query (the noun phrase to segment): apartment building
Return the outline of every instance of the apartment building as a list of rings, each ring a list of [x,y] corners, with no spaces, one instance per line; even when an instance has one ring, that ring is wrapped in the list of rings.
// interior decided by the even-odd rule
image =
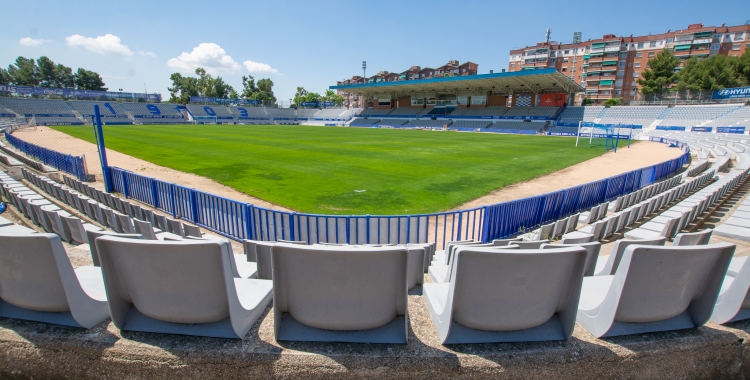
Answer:
[[[460,64],[458,60],[451,60],[445,64],[436,68],[412,66],[407,70],[400,72],[395,72],[381,71],[367,79],[360,76],[353,76],[352,78],[341,81],[337,81],[337,85],[343,85],[369,83],[390,82],[458,76],[476,75],[478,72],[478,65],[470,61]],[[336,92],[345,98],[345,105],[352,108],[360,108],[364,106],[359,96],[340,90]]]
[[[687,29],[643,36],[624,36],[605,35],[598,39],[589,39],[576,45],[571,43],[545,42],[510,51],[508,71],[533,70],[543,68],[554,68],[586,88],[585,94],[580,94],[576,100],[576,104],[580,104],[584,96],[592,99],[595,104],[600,104],[611,98],[623,98],[628,101],[636,99],[640,90],[636,80],[648,66],[648,61],[660,51],[666,49],[671,49],[683,62],[691,57],[702,58],[717,54],[732,56],[742,55],[750,46],[750,22],[743,25],[714,27],[697,24],[689,25]]]

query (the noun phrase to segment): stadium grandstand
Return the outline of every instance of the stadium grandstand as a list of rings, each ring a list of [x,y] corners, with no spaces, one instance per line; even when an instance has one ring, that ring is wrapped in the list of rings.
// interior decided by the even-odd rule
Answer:
[[[229,106],[228,108],[231,114],[233,114],[237,120],[241,123],[248,124],[268,124],[271,119],[268,113],[266,113],[265,109],[261,107],[245,107]]]
[[[142,124],[174,124],[185,123],[186,121],[182,112],[180,112],[176,105],[172,104],[150,103],[122,103],[123,108],[130,113]]]
[[[91,124],[95,106],[99,106],[103,124],[268,124],[347,125],[354,127],[376,127],[440,129],[502,133],[525,133],[570,134],[578,124],[612,126],[620,125],[635,129],[634,135],[653,130],[696,131],[714,132],[732,127],[734,134],[750,126],[750,109],[741,103],[726,104],[676,105],[600,106],[567,106],[575,94],[584,89],[554,69],[386,82],[333,86],[330,89],[350,92],[366,100],[368,107],[364,109],[326,108],[285,108],[249,106],[156,103],[44,99],[19,96],[0,97],[0,125],[76,125]],[[532,121],[532,124],[505,123],[500,121]]]
[[[98,104],[100,111],[100,115],[103,124],[123,124],[133,124],[133,120],[129,117],[127,112],[121,105],[116,102],[81,101],[69,101],[68,103],[74,111],[83,117],[84,121],[90,122],[95,113],[94,110],[94,106]]]
[[[82,120],[78,119],[66,102],[58,100],[25,99],[11,98],[0,98],[0,105],[20,115],[32,120],[38,125],[70,125],[83,124]]]
[[[44,99],[21,97],[0,97],[0,116],[6,124],[22,124],[28,121],[36,125],[76,125],[91,124],[94,113],[94,106],[99,106],[100,114],[103,124],[182,124],[187,123],[210,124],[297,124],[320,125],[340,125],[351,120],[360,110],[343,108],[303,109],[268,107],[191,104],[184,105],[165,103],[138,103],[107,101],[101,101]]]
[[[234,124],[236,120],[233,114],[225,106],[212,106],[188,104],[186,107],[192,120],[199,121],[199,120],[206,121],[210,121],[212,120],[218,124]]]
[[[604,111],[606,107],[600,106],[571,106],[565,108],[559,117],[558,125],[573,125],[577,126],[579,122],[594,122]]]

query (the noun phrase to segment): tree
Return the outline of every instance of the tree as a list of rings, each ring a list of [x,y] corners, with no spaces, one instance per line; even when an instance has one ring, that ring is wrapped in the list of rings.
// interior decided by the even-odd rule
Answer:
[[[201,68],[197,68],[195,72],[198,76],[198,91],[200,96],[223,98],[227,98],[233,90],[232,86],[225,83],[221,77],[214,78],[209,74],[206,73],[205,69]]]
[[[72,68],[64,66],[65,65],[59,64],[55,67],[56,83],[56,87],[61,88],[75,88],[75,76],[73,73]]]
[[[198,85],[198,79],[193,77],[184,77],[179,73],[174,73],[169,77],[172,82],[172,87],[168,87],[171,96],[168,102],[186,104],[190,101],[190,96],[199,96]]]
[[[308,91],[303,87],[297,87],[295,95],[293,99],[293,104],[295,107],[299,107],[299,103],[305,101]]]
[[[261,101],[267,104],[271,104],[276,102],[276,98],[273,92],[272,88],[274,84],[272,80],[267,78],[265,78],[258,81],[257,84],[258,91],[253,99]]]
[[[36,60],[37,72],[40,87],[63,88],[74,88],[74,77],[72,69],[61,64],[56,64],[46,56],[43,56]]]
[[[610,98],[603,103],[604,106],[609,108],[609,107],[617,105],[626,105],[627,102],[626,102],[624,98]]]
[[[2,68],[0,68],[0,84],[3,84],[7,85],[11,83],[11,77],[8,72],[8,71]]]
[[[736,66],[734,60],[740,59],[736,57],[729,57],[717,54],[708,58],[700,60],[694,57],[687,60],[683,68],[679,73],[679,82],[676,89],[681,92],[690,91],[712,91],[730,87],[737,87],[743,84],[734,70]]]
[[[744,54],[737,59],[730,61],[733,67],[733,69],[737,78],[742,84],[746,86],[750,85],[750,50],[746,50]]]
[[[42,56],[36,60],[37,68],[37,75],[40,87],[56,87],[57,79],[55,63],[46,56]]]
[[[678,75],[674,70],[679,66],[680,62],[679,58],[675,57],[671,49],[664,49],[653,58],[648,61],[648,68],[640,75],[643,77],[636,80],[641,87],[642,94],[647,95],[662,93],[674,84],[678,80]]]
[[[334,91],[329,89],[327,89],[324,96],[323,95],[323,100],[327,102],[331,102],[335,103],[336,106],[340,106],[343,105],[344,100],[345,100],[343,96],[339,95]]]
[[[36,63],[33,58],[25,58],[21,56],[16,58],[15,64],[8,65],[8,73],[11,79],[11,84],[22,86],[37,86],[39,82]]]
[[[213,77],[202,68],[198,68],[194,71],[199,78],[193,77],[183,76],[179,73],[175,73],[171,74],[170,79],[172,82],[172,86],[167,88],[170,94],[169,102],[187,104],[190,100],[190,96],[199,96],[221,98],[238,97],[232,86],[225,83],[221,77]]]
[[[79,67],[75,75],[76,87],[81,90],[106,91],[109,89],[105,87],[104,88],[105,84],[99,74]]]
[[[593,103],[592,99],[589,97],[585,97],[582,101],[582,106],[586,106],[594,104]]]
[[[242,81],[243,89],[241,95],[242,98],[249,99],[253,99],[258,90],[256,86],[254,77],[250,75],[246,76],[242,75]]]
[[[238,93],[234,90],[233,89],[229,95],[229,98],[234,99],[238,99],[239,97]]]

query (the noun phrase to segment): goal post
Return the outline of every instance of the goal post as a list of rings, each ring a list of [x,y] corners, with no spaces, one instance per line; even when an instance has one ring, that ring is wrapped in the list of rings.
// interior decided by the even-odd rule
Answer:
[[[630,125],[623,126],[619,124],[599,124],[580,122],[576,138],[576,147],[581,146],[586,146],[584,141],[582,145],[579,140],[582,138],[588,138],[588,148],[604,148],[605,151],[612,151],[616,153],[619,147],[620,142],[627,140],[627,146],[629,149],[632,136],[632,129]]]

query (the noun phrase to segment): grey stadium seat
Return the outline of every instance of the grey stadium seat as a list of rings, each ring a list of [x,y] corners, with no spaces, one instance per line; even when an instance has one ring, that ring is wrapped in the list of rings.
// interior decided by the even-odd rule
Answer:
[[[586,250],[579,247],[566,247],[554,250],[507,250],[492,248],[462,247],[458,249],[450,283],[424,284],[424,296],[441,344],[560,340],[565,340],[572,334],[575,324],[575,316],[586,257]]]
[[[698,327],[706,323],[710,318],[730,261],[736,247],[726,242],[711,245],[680,247],[639,246],[633,245],[627,248],[614,275],[585,277],[578,309],[577,322],[597,338],[660,331],[667,331]]]
[[[285,244],[277,244],[272,247],[274,302],[274,317],[275,337],[277,341],[313,341],[379,343],[407,343],[407,270],[408,252],[405,247],[363,247],[357,248],[330,246],[308,246]]]
[[[732,259],[727,273],[722,284],[721,290],[712,314],[711,319],[713,322],[721,324],[750,318],[750,285],[750,263],[746,257],[736,258]]]
[[[242,339],[271,302],[272,283],[266,280],[234,278],[232,268],[233,258],[225,243],[218,241],[160,241],[136,240],[113,237],[101,237],[96,240],[109,302],[112,320],[116,327],[123,330]]]
[[[662,237],[654,239],[634,240],[624,240],[626,239],[617,240],[613,245],[609,255],[598,258],[595,267],[594,275],[611,275],[615,274],[626,248],[632,245],[641,245],[664,246],[666,241],[666,237]]]
[[[0,316],[78,327],[90,328],[109,318],[109,313],[101,271],[95,267],[84,266],[73,269],[59,236],[52,234],[32,234],[28,235],[0,235],[0,281]],[[4,233],[0,228],[0,234]]]

